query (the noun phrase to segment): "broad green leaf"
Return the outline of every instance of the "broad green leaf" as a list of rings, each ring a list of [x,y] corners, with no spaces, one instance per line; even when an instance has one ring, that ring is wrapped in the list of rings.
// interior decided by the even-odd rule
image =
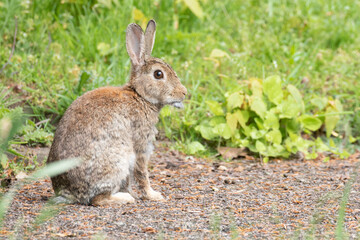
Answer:
[[[227,123],[230,128],[234,134],[234,132],[237,128],[238,120],[238,119],[236,115],[236,114],[227,113],[226,118]]]
[[[293,119],[286,119],[282,121],[285,121],[285,124],[287,133],[292,134],[298,134],[298,133],[300,129],[300,124],[295,118]]]
[[[322,111],[326,106],[328,102],[328,99],[325,97],[315,97],[310,100],[310,101],[313,106],[315,106],[320,110],[318,111]]]
[[[264,102],[261,97],[254,97],[250,107],[255,113],[263,119],[264,119],[265,114],[267,110],[266,104]]]
[[[288,157],[290,155],[285,149],[282,145],[275,144],[267,147],[266,155],[272,157],[277,157],[279,156],[284,157]]]
[[[202,125],[199,125],[195,127],[195,130],[199,132],[200,132],[201,135],[204,139],[211,140],[218,136],[213,132],[213,127],[206,126]]]
[[[189,153],[190,154],[194,154],[205,151],[206,149],[201,143],[197,141],[194,141],[188,144],[187,145],[187,149]]]
[[[328,146],[322,142],[324,141],[320,140],[322,139],[318,137],[315,141],[315,145],[317,153],[318,152],[323,152],[328,151],[330,150]]]
[[[237,142],[237,143],[239,147],[248,147],[250,143],[251,142],[247,139],[242,139]]]
[[[271,143],[280,145],[282,141],[282,136],[281,132],[277,129],[275,129],[271,131],[267,133],[266,133],[265,137],[268,142],[272,142]]]
[[[337,113],[338,111],[332,107],[330,106],[326,108],[326,114],[329,114],[325,116],[325,122],[326,136],[329,137],[331,136],[332,132],[335,128],[337,123],[340,119],[340,117],[341,116],[332,114],[333,113]]]
[[[183,0],[183,1],[185,4],[198,18],[203,19],[204,15],[203,11],[200,5],[198,0]]]
[[[221,124],[219,124],[213,128],[214,133],[215,133],[220,136],[224,138],[224,139],[228,139],[232,136],[232,132],[229,126],[225,123]]]
[[[313,142],[302,138],[301,136],[293,133],[289,133],[289,137],[285,140],[285,146],[288,151],[292,153],[297,153],[298,151],[305,152],[307,151],[310,146],[314,145]]]
[[[263,82],[263,88],[264,92],[267,96],[271,102],[277,105],[283,100],[283,92],[281,86],[281,80],[279,76],[273,76],[266,78]]]
[[[279,121],[280,121],[276,114],[275,115],[272,111],[268,111],[265,116],[264,125],[265,129],[271,129],[269,128],[275,129],[279,129]]]
[[[230,58],[230,56],[228,55],[229,54],[219,49],[215,49],[217,48],[213,49],[210,55],[210,58],[220,58],[225,57]]]
[[[262,84],[259,79],[253,78],[254,79],[250,79],[251,86],[252,96],[262,97],[263,93],[263,89]]]
[[[310,152],[305,152],[305,159],[310,160],[315,159],[319,156],[318,155],[316,152],[308,153]]]
[[[255,144],[255,146],[258,152],[262,153],[266,151],[266,147],[265,144],[258,140],[257,140]]]
[[[241,130],[243,131],[241,131],[245,136],[250,137],[251,137],[252,130],[253,129],[247,126],[245,126],[243,127],[242,125]]]
[[[224,115],[224,113],[220,103],[217,102],[212,100],[208,100],[210,101],[206,101],[206,103],[208,106],[210,110],[213,114],[217,116]]]
[[[259,118],[257,117],[255,117],[254,120],[257,126],[257,128],[261,130],[264,129],[263,121]]]
[[[237,107],[241,108],[242,105],[244,100],[244,96],[238,92],[236,92],[232,94],[227,98],[227,108],[231,110]]]
[[[263,137],[266,133],[266,131],[264,130],[258,130],[255,127],[251,128],[251,130],[250,135],[252,139],[259,139]]]
[[[349,137],[349,141],[351,144],[356,142],[357,140],[357,138],[354,138],[351,134]]]
[[[226,123],[226,121],[225,117],[221,116],[215,116],[212,118],[211,119],[209,123],[210,126],[214,127],[219,124]]]
[[[297,103],[299,105],[300,105],[301,112],[304,112],[305,110],[304,102],[303,102],[301,93],[300,92],[294,85],[289,84],[287,87],[287,89],[293,97]]]
[[[322,121],[318,118],[313,116],[307,115],[303,115],[297,119],[302,123],[305,128],[311,131],[315,131],[319,129],[321,127],[322,123]]]
[[[249,119],[249,112],[246,110],[239,110],[234,113],[234,114],[237,118],[238,121],[241,126],[241,127],[246,128],[247,126],[246,124]]]
[[[280,112],[280,118],[288,118],[290,119],[296,117],[300,112],[300,107],[292,96],[288,96],[288,99],[282,102],[278,105],[278,108]]]

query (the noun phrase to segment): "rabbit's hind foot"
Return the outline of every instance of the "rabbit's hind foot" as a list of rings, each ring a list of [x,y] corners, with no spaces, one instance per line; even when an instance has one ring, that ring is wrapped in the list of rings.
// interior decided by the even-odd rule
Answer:
[[[100,194],[93,198],[91,204],[95,206],[112,205],[120,205],[129,203],[133,203],[136,201],[135,200],[129,193],[123,192],[117,192],[119,193],[112,194],[108,193]]]

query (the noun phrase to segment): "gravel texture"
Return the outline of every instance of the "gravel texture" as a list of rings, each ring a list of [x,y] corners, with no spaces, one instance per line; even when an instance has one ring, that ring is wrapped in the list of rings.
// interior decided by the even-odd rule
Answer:
[[[354,155],[347,160],[331,160],[325,163],[321,161],[274,161],[263,166],[259,161],[243,159],[225,163],[208,161],[183,154],[164,147],[157,147],[152,159],[150,171],[152,185],[154,189],[162,192],[166,198],[167,202],[158,202],[137,200],[136,204],[131,204],[115,207],[99,207],[76,205],[50,205],[48,200],[53,196],[50,180],[44,179],[24,185],[16,196],[7,213],[3,229],[0,233],[0,238],[33,239],[87,239],[91,238],[106,239],[238,239],[248,238],[252,239],[327,238],[334,238],[337,224],[340,204],[344,197],[346,185],[352,186],[349,192],[343,233],[351,239],[360,239],[360,198],[359,155]],[[49,214],[40,214],[44,210]]]

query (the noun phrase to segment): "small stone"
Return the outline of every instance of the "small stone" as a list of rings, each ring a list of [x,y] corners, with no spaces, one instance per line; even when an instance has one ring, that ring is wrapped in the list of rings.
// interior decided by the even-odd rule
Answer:
[[[183,196],[179,194],[174,194],[172,197],[172,198],[177,199],[184,199],[184,196]]]
[[[21,180],[27,177],[28,175],[24,172],[20,171],[22,172],[20,172],[16,175],[16,179],[19,180]]]
[[[202,165],[198,164],[194,166],[196,167],[194,168],[199,169],[203,169],[205,167]]]
[[[218,167],[218,170],[223,171],[227,171],[228,169],[228,168],[222,165]]]

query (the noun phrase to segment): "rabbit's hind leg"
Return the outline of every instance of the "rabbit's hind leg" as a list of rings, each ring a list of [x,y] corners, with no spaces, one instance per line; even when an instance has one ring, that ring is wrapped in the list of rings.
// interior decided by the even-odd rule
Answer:
[[[134,203],[135,201],[135,199],[128,193],[123,192],[119,192],[114,194],[109,193],[111,192],[107,192],[98,195],[93,198],[91,202],[91,205],[97,206],[110,205],[120,205],[128,203]]]

